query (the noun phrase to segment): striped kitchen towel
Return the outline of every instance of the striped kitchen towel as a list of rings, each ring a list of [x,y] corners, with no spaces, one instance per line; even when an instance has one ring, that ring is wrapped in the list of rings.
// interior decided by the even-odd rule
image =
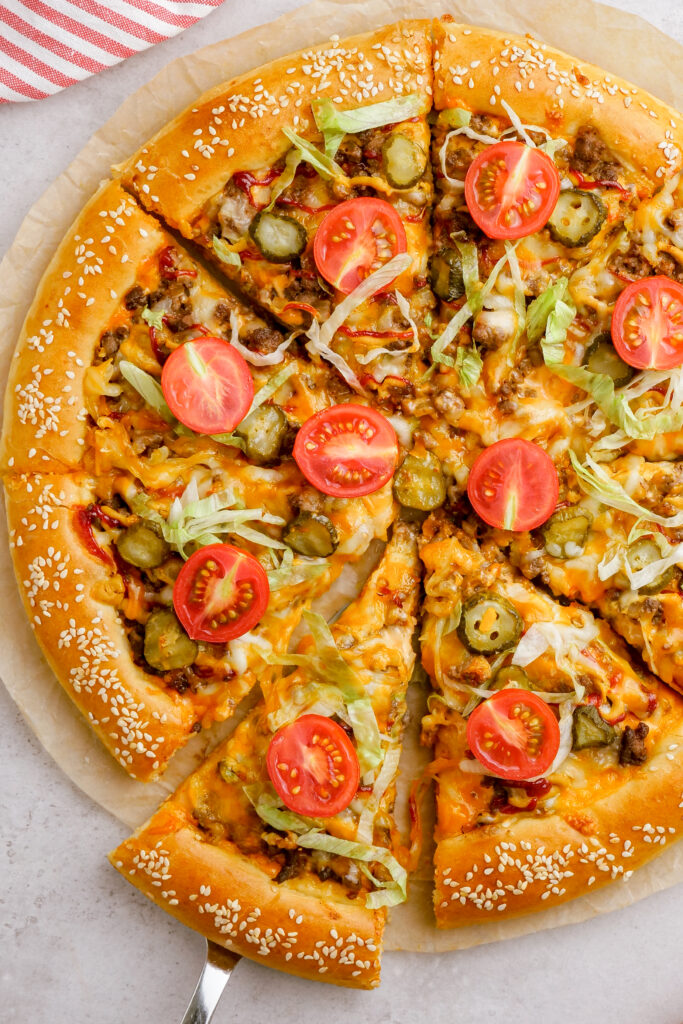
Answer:
[[[179,33],[221,5],[222,0],[85,0],[0,0],[0,103],[40,99],[117,63],[129,56]]]

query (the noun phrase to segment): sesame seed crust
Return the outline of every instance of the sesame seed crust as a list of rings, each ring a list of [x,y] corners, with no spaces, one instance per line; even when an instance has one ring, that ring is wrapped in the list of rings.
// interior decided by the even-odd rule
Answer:
[[[77,474],[69,476],[15,476],[4,479],[12,559],[24,607],[44,654],[58,680],[107,748],[132,777],[147,781],[161,774],[172,754],[186,741],[199,714],[187,697],[162,689],[154,678],[141,670],[132,660],[130,646],[114,604],[116,569],[89,552],[75,526],[75,510],[87,507],[95,498],[94,482],[88,478]]]
[[[524,122],[539,125],[556,137],[572,137],[582,125],[590,124],[598,128],[607,145],[634,174],[643,176],[643,185],[658,184],[675,173],[683,164],[683,120],[678,112],[639,88],[593,65],[580,61],[533,38],[505,34],[487,29],[465,27],[443,18],[434,22],[434,105],[437,110],[460,106],[481,114],[506,115],[500,100],[505,99]]]
[[[583,814],[585,835],[558,814],[542,816],[520,815],[505,823],[487,826],[441,841],[436,849],[434,904],[437,927],[446,928],[519,916],[556,906],[612,882],[627,882],[634,870],[658,854],[665,845],[683,836],[683,811],[680,804],[683,787],[683,761],[666,757],[670,742],[683,736],[683,714],[677,700],[668,719],[668,729],[658,737],[657,746],[646,764],[629,775],[628,781],[608,796],[591,800]]]
[[[190,238],[199,233],[192,224],[208,200],[218,193],[235,172],[274,165],[291,146],[282,130],[287,127],[310,139],[317,137],[310,101],[317,96],[329,97],[341,110],[416,92],[425,94],[425,112],[431,105],[431,56],[430,21],[406,20],[363,35],[324,43],[280,59],[211,90],[175,118],[129,160],[121,172],[126,186],[133,190],[147,209],[160,213],[168,223]]]
[[[278,884],[227,841],[216,846],[206,840],[172,796],[146,825],[109,855],[113,865],[145,895],[188,926],[238,954],[301,977],[350,987],[373,988],[379,983],[381,940],[386,911],[365,908],[362,899],[348,900],[341,885],[309,879]]]

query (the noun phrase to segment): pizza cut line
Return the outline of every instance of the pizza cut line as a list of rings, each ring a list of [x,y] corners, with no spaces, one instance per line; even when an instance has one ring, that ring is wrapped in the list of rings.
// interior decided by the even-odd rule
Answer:
[[[261,695],[241,724],[110,859],[142,892],[193,928],[240,953],[296,974],[356,987],[376,986],[387,909],[404,901],[421,825],[417,815],[408,850],[393,815],[407,692],[418,654],[433,687],[422,728],[437,796],[434,911],[438,928],[481,923],[546,909],[629,875],[682,833],[683,494],[683,163],[680,115],[641,90],[536,41],[458,25],[446,18],[400,23],[291,55],[214,89],[169,123],[102,186],[69,230],[37,291],[11,365],[0,454],[14,566],[31,627],[60,683],[121,767],[140,782],[159,777],[189,736],[228,718],[257,684]],[[355,591],[352,577],[373,567],[361,591],[329,625],[315,600]]]

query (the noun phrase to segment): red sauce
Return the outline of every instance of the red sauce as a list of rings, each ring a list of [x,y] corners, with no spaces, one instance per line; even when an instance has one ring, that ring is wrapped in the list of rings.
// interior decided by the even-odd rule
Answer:
[[[247,196],[250,204],[257,209],[261,209],[265,204],[258,204],[255,200],[253,194],[253,188],[260,186],[266,186],[271,184],[282,173],[282,169],[272,168],[266,174],[264,178],[258,179],[255,175],[248,171],[238,171],[234,174],[232,179],[236,186],[242,190]]]
[[[280,195],[275,203],[278,205],[283,205],[306,213],[312,215],[323,213],[335,208],[335,204],[330,204],[317,207],[313,207],[285,195]]]
[[[338,328],[339,333],[351,338],[360,337],[369,337],[383,339],[405,339],[412,338],[412,330],[388,330],[380,331],[368,329],[353,329],[343,325]]]
[[[631,192],[626,188],[616,181],[601,179],[587,179],[578,171],[572,169],[569,173],[580,189],[592,190],[600,188],[609,188],[617,190],[624,196],[631,198]]]
[[[657,695],[653,692],[648,692],[648,696],[647,711],[648,715],[653,714],[657,706],[658,700]]]
[[[294,309],[301,310],[308,313],[317,319],[321,315],[317,309],[311,305],[304,302],[289,302],[283,307],[282,312],[284,312],[290,309]]]
[[[197,278],[197,271],[190,269],[184,269],[177,267],[178,251],[172,246],[168,246],[161,250],[158,257],[159,267],[162,278],[169,280],[174,280],[182,278]]]
[[[405,387],[410,387],[410,381],[407,379],[397,375],[389,374],[385,377],[383,381],[379,381],[372,374],[366,373],[360,377],[361,386],[365,387],[368,384],[375,384],[376,386],[380,386],[394,380],[398,384]]]
[[[76,510],[74,514],[74,518],[77,530],[87,550],[95,557],[105,563],[109,564],[113,561],[110,553],[104,550],[98,543],[95,537],[93,526],[94,521],[100,518],[97,506],[92,506]],[[117,527],[121,525],[117,523]]]

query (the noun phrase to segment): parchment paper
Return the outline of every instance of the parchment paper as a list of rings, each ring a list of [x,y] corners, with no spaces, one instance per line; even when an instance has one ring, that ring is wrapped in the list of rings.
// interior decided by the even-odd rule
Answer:
[[[527,32],[638,84],[679,109],[683,108],[683,48],[641,19],[588,0],[549,0],[378,0],[317,0],[274,22],[174,61],[124,103],[29,212],[0,267],[0,295],[8,297],[0,308],[0,379],[4,380],[15,342],[38,282],[64,232],[113,164],[123,161],[155,131],[197,97],[199,93],[239,73],[338,33],[343,37],[406,17],[429,17],[448,12],[457,20],[513,32]],[[7,547],[7,530],[3,515],[0,524],[0,606],[3,611],[3,642],[0,646],[0,675],[35,734],[63,771],[97,803],[132,828],[140,824],[217,740],[233,728],[237,718],[195,739],[173,760],[163,780],[147,785],[130,780],[101,746],[55,680],[38,649],[20,602]],[[624,906],[683,880],[683,845],[665,850],[653,863],[635,873],[627,883],[619,882],[561,907],[513,921],[436,932],[431,911],[430,848],[427,840],[418,874],[413,878],[409,903],[393,910],[387,934],[387,948],[430,952],[463,948],[578,921]],[[415,736],[426,694],[417,687],[411,692],[411,726],[402,764],[404,778],[414,777],[427,759]],[[347,573],[338,600],[357,591],[357,577]],[[405,811],[405,792],[399,793],[399,811]]]

